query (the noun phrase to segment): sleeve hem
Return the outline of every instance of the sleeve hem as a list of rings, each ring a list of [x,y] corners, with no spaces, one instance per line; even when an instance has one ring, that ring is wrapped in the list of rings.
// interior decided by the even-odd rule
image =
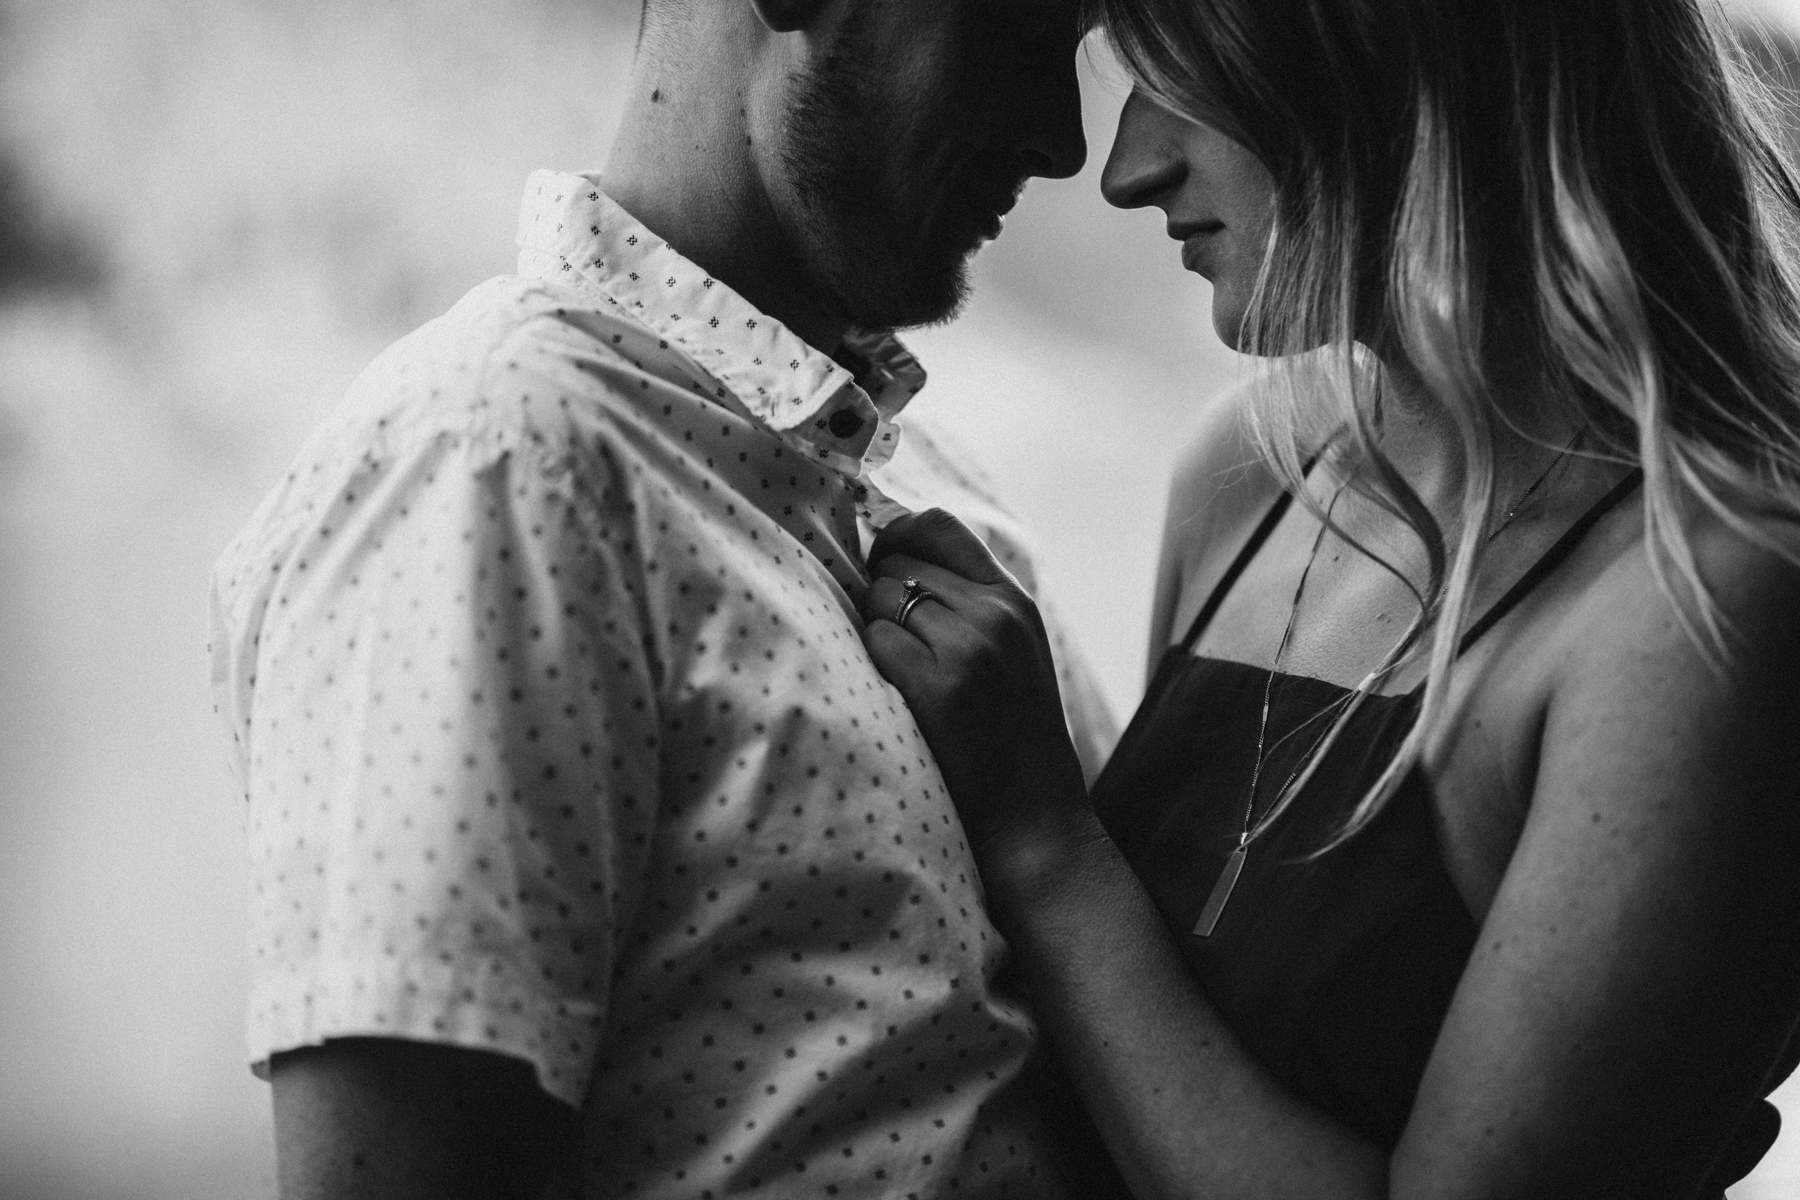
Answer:
[[[543,1091],[575,1108],[581,1107],[591,1078],[598,1038],[601,1011],[595,1001],[558,999],[523,984],[494,961],[441,968],[436,964],[345,962],[316,964],[312,970],[254,984],[251,991],[247,1041],[253,1074],[267,1081],[270,1056],[344,1037],[383,1037],[495,1052],[529,1062]]]

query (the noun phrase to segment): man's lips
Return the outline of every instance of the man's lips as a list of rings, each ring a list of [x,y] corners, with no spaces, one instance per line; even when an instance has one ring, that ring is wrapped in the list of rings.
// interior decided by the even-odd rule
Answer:
[[[1015,207],[1022,185],[1004,189],[997,189],[989,191],[972,191],[966,194],[966,202],[976,217],[979,231],[985,240],[994,240],[1002,232],[1005,216]]]

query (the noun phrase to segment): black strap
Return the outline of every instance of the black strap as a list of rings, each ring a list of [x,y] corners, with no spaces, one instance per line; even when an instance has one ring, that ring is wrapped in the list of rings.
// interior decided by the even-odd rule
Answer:
[[[1189,628],[1180,645],[1183,653],[1189,652],[1213,617],[1236,581],[1279,522],[1293,501],[1293,493],[1284,488],[1215,586]],[[1302,472],[1309,470],[1312,464],[1309,460]]]
[[[1641,471],[1634,468],[1578,519],[1559,538],[1465,633],[1458,647],[1458,655],[1466,651],[1513,608],[1578,546],[1589,530],[1641,482]],[[1213,589],[1180,643],[1182,653],[1189,653],[1222,604],[1229,591],[1292,504],[1294,494],[1284,489],[1269,509]],[[1310,471],[1312,463],[1308,462],[1303,470]]]
[[[1595,524],[1606,515],[1641,482],[1641,470],[1634,468],[1566,530],[1552,546],[1467,630],[1458,646],[1458,655],[1462,654],[1509,612],[1544,578],[1569,556]]]

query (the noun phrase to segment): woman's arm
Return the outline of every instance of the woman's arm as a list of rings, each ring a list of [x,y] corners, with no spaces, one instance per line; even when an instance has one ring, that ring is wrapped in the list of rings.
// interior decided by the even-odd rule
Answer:
[[[1178,958],[1149,899],[1094,817],[1060,722],[1054,680],[1030,600],[953,517],[935,510],[893,523],[876,542],[875,582],[864,599],[869,649],[885,675],[901,689],[932,746],[981,867],[992,911],[1018,952],[1036,1007],[1135,1196],[1168,1196],[1375,1197],[1385,1194],[1382,1156],[1282,1092],[1238,1046]],[[901,578],[920,579],[937,599],[914,607],[904,630],[885,619],[897,607]]]
[[[1153,906],[1089,811],[1076,774],[1030,765],[1054,760],[1028,673],[1003,668],[1029,622],[1029,602],[983,574],[970,549],[934,521],[894,531],[895,566],[912,573],[944,565],[974,580],[964,589],[935,574],[926,582],[948,596],[905,632],[875,620],[870,647],[915,708],[935,748],[945,740],[952,791],[966,812],[996,914],[1021,954],[1041,1017],[1081,1085],[1126,1177],[1140,1196],[1321,1197],[1692,1197],[1767,1074],[1800,1006],[1800,769],[1793,728],[1800,713],[1800,623],[1800,578],[1764,557],[1722,582],[1726,615],[1755,649],[1719,674],[1697,652],[1640,560],[1596,586],[1544,723],[1541,761],[1526,826],[1430,1062],[1405,1135],[1391,1160],[1282,1091],[1240,1048],[1181,963]],[[981,772],[965,772],[943,730],[981,728],[992,759]],[[986,670],[982,690],[958,686]]]
[[[992,841],[981,865],[995,917],[1021,961],[1035,1010],[1076,1083],[1121,1172],[1138,1200],[1183,1197],[1373,1198],[1387,1195],[1385,1161],[1378,1150],[1281,1090],[1245,1052],[1197,986],[1143,888],[1088,810],[1073,801],[1059,807],[1056,818]]]
[[[1610,1194],[1687,1196],[1699,1184],[1764,1082],[1800,1011],[1800,625],[1800,574],[1790,565],[1717,531],[1701,540],[1703,568],[1733,632],[1730,662],[1716,669],[1698,650],[1637,549],[1591,588],[1560,641],[1569,652],[1545,716],[1530,812],[1426,1072],[1396,1167],[1399,1180],[1471,1179],[1456,1195],[1591,1195],[1603,1180]]]

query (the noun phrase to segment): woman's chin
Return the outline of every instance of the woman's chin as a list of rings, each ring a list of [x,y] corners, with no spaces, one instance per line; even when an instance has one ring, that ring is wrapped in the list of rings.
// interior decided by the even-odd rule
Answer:
[[[1247,345],[1246,314],[1241,306],[1220,304],[1216,292],[1212,312],[1212,323],[1216,336],[1227,348],[1239,353],[1250,353]]]
[[[1321,348],[1327,343],[1322,341],[1314,343],[1307,339],[1295,339],[1279,346],[1259,348],[1253,345],[1245,308],[1220,305],[1216,303],[1212,309],[1212,326],[1219,341],[1228,349],[1239,354],[1261,358],[1287,358],[1305,355]]]

